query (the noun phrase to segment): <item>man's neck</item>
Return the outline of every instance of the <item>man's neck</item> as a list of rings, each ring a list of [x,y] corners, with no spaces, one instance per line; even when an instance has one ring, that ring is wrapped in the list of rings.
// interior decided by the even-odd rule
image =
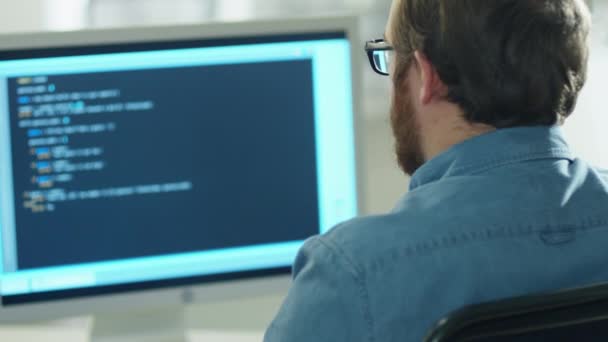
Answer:
[[[495,127],[483,124],[471,124],[458,117],[457,120],[438,122],[426,132],[423,132],[424,141],[423,142],[423,147],[426,161],[430,160],[449,149],[453,146],[461,143],[474,137],[488,133],[496,130]]]

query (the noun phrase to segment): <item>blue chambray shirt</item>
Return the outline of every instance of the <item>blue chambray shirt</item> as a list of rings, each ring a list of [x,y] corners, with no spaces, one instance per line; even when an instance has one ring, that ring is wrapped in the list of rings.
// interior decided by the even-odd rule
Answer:
[[[281,309],[266,333],[265,342],[421,341],[433,324],[446,314],[465,305],[519,295],[579,286],[608,280],[608,173],[593,168],[572,155],[559,127],[526,127],[500,130],[467,140],[428,162],[413,175],[409,191],[390,214],[355,219],[334,228],[327,234],[309,239],[302,248],[294,264],[293,284]]]

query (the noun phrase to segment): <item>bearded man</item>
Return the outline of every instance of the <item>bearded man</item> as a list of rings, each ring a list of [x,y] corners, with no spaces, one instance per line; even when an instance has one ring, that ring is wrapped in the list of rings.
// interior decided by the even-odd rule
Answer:
[[[292,288],[265,337],[265,342],[421,341],[433,324],[447,313],[470,304],[585,285],[608,280],[608,174],[577,158],[568,146],[561,129],[575,109],[577,97],[586,80],[590,15],[584,0],[394,0],[384,38],[368,42],[366,47],[373,70],[390,78],[393,84],[391,118],[399,166],[412,177],[409,190],[390,214],[354,219],[306,242],[295,261]]]

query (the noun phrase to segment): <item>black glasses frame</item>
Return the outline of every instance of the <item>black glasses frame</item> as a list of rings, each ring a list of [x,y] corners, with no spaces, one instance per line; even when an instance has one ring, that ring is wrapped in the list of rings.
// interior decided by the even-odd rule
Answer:
[[[390,74],[381,70],[376,66],[374,59],[374,53],[377,51],[394,51],[394,47],[388,43],[383,39],[377,39],[375,40],[367,41],[364,48],[368,56],[369,61],[372,68],[375,72],[379,74],[384,76],[388,76]]]

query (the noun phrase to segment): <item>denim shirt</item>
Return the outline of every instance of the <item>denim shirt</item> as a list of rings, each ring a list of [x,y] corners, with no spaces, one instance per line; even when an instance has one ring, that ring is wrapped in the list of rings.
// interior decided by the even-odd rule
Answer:
[[[500,130],[473,138],[453,147],[425,164],[413,175],[409,191],[390,214],[355,219],[340,225],[324,235],[310,238],[300,250],[293,268],[293,284],[281,309],[266,333],[265,342],[421,341],[435,322],[450,312],[466,305],[514,296],[580,286],[608,280],[608,173],[596,169],[572,155],[559,127],[526,127]]]

